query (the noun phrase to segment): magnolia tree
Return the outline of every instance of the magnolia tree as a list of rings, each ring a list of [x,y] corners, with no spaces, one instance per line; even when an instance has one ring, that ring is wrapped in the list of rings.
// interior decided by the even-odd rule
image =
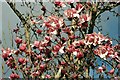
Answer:
[[[120,47],[119,43],[113,46],[112,43],[112,38],[111,38],[100,33],[101,32],[95,32],[93,30],[96,26],[98,30],[99,31],[100,31],[99,28],[96,23],[97,20],[103,12],[108,11],[113,12],[118,16],[120,15],[114,11],[111,10],[120,4],[118,3],[120,2],[93,2],[89,1],[85,2],[76,2],[69,0],[67,1],[69,2],[61,2],[57,0],[57,1],[50,2],[46,3],[52,8],[51,12],[50,9],[45,6],[45,2],[21,2],[22,6],[26,7],[30,9],[30,13],[27,13],[27,15],[22,14],[16,7],[16,3],[11,2],[7,2],[11,8],[21,21],[21,22],[17,24],[17,26],[13,31],[14,34],[16,38],[14,40],[16,44],[16,48],[12,49],[8,48],[3,48],[2,51],[2,56],[5,62],[12,72],[10,75],[11,80],[12,79],[17,79],[21,77],[25,78],[29,78],[52,79],[66,79],[91,78],[95,78],[95,75],[99,75],[98,79],[99,78],[113,78],[118,79],[120,75],[119,73],[120,69]],[[33,13],[36,9],[35,6],[37,5],[41,7],[37,9],[41,12],[38,16]],[[22,74],[22,76],[19,75]],[[23,31],[24,28],[24,33]]]

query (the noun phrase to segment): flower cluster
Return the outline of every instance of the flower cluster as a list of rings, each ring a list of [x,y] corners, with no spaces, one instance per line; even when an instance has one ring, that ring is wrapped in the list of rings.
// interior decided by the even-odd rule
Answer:
[[[19,73],[17,74],[16,75],[15,71],[20,71],[24,76],[22,77],[29,78],[48,78],[46,79],[55,78],[69,78],[76,79],[80,78],[85,77],[88,68],[89,69],[96,69],[97,72],[101,74],[107,70],[107,68],[104,64],[98,66],[95,62],[98,60],[95,60],[99,58],[107,62],[113,69],[107,72],[113,76],[116,69],[120,69],[120,53],[119,55],[120,50],[120,46],[119,44],[114,46],[112,46],[112,41],[109,37],[102,35],[104,34],[94,32],[90,34],[88,34],[88,29],[95,26],[88,26],[92,23],[91,19],[92,21],[93,16],[91,16],[92,12],[91,13],[92,9],[95,13],[95,3],[92,7],[92,3],[85,2],[88,4],[83,4],[79,2],[78,1],[75,5],[73,2],[77,0],[68,0],[68,3],[62,2],[60,0],[56,0],[52,3],[54,3],[55,9],[55,14],[49,15],[47,16],[46,12],[50,13],[45,6],[41,3],[42,7],[41,9],[44,13],[36,18],[36,20],[34,20],[35,18],[30,17],[30,23],[27,24],[31,27],[29,27],[25,28],[26,33],[25,31],[26,40],[24,40],[24,38],[20,33],[20,27],[15,28],[13,31],[16,35],[16,37],[15,41],[17,50],[11,50],[10,48],[4,49],[2,49],[2,56],[8,67],[12,69],[12,73],[10,76],[11,79],[16,79],[20,78]],[[59,12],[65,6],[69,6],[72,8],[65,9],[68,9],[60,12],[61,13],[56,14],[57,10]],[[112,66],[112,64],[115,64],[117,66]],[[70,25],[67,24],[70,22]],[[114,63],[112,61],[116,61]],[[111,61],[109,64],[110,59]],[[31,34],[28,33],[31,32]]]
[[[108,38],[104,36],[100,33],[98,33],[98,34],[94,32],[95,33],[90,34],[86,34],[85,40],[85,44],[88,45],[94,45],[94,46],[103,44],[104,42],[108,44],[112,44],[112,41]]]
[[[46,22],[45,20],[43,26],[46,26],[48,30],[47,31],[48,33],[53,34],[57,34],[58,29],[60,29],[64,24],[63,18],[59,18],[58,16],[51,15],[53,16],[49,16]]]

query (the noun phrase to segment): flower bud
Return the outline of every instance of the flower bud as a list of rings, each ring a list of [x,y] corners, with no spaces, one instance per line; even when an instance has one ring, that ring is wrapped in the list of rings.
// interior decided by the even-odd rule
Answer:
[[[38,29],[37,31],[36,29],[36,33],[41,34],[42,30]]]
[[[43,72],[45,68],[45,66],[46,65],[42,64],[41,63],[40,68]]]
[[[16,44],[17,43],[18,44],[22,43],[22,39],[18,37],[15,39]]]
[[[25,59],[23,58],[19,58],[18,61],[21,65],[22,64],[25,62]]]
[[[109,74],[114,74],[114,69],[111,69],[109,72]]]
[[[78,60],[79,59],[83,57],[83,53],[82,52],[78,52],[77,55]]]
[[[26,44],[22,44],[19,48],[21,51],[25,51],[26,47]]]

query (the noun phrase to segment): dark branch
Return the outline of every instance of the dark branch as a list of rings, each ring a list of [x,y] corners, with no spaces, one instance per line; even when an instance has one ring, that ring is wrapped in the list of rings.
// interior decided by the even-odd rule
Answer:
[[[14,4],[11,2],[7,2],[8,4],[11,8],[21,21],[24,25],[25,24],[27,23],[25,19],[21,13],[16,9]]]

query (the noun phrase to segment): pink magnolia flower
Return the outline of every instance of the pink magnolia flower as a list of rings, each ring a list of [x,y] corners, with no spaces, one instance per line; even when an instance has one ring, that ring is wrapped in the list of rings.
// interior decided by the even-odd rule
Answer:
[[[111,57],[112,58],[117,59],[118,55],[117,57],[117,54],[115,54],[113,47],[112,47],[108,45],[99,45],[97,49],[94,50],[94,53],[102,58],[106,59],[107,58]]]
[[[18,62],[21,64],[25,63],[25,59],[24,58],[20,58],[19,57]]]
[[[62,46],[59,50],[59,51],[61,54],[65,53],[64,48],[66,47]]]
[[[95,51],[94,49],[94,53],[100,57],[104,59],[106,59],[106,57],[108,53],[106,50],[107,49],[103,46],[99,46]]]
[[[85,45],[84,40],[80,40],[78,41],[74,41],[72,44],[72,45],[77,46],[84,46]]]
[[[8,57],[9,56],[14,53],[14,50],[10,50],[10,48],[5,49],[7,50],[2,49],[2,56],[4,59]]]
[[[87,21],[90,21],[91,20],[91,16],[88,14],[82,14],[79,19],[80,23],[79,24],[83,23]]]
[[[51,39],[51,37],[49,36],[45,36],[45,40],[50,41]]]
[[[66,65],[66,62],[62,61],[61,62],[60,64],[62,65]]]
[[[41,34],[42,30],[41,29],[39,29],[35,31],[37,32],[35,33]]]
[[[26,46],[28,45],[25,44],[23,44],[19,47],[20,51],[25,51],[26,50]]]
[[[2,56],[2,58],[6,59],[7,58],[9,54],[7,53],[3,53]]]
[[[68,18],[73,18],[75,16],[73,15],[77,13],[77,10],[74,8],[70,9],[68,9],[64,11],[65,16]]]
[[[59,16],[51,15],[53,16],[49,16],[46,23],[45,24],[45,25],[49,25],[55,28],[58,28],[62,27],[64,22],[62,17],[57,17]],[[58,26],[59,26],[60,27],[58,27]]]
[[[77,54],[77,58],[79,59],[83,57],[83,54],[80,50]]]
[[[40,66],[40,70],[43,71],[44,71],[45,67],[45,64],[41,64]]]
[[[114,71],[116,70],[112,69],[107,73],[112,74],[114,74]]]
[[[39,47],[38,49],[41,51],[44,50],[44,47],[40,46]]]
[[[16,44],[17,43],[18,44],[22,43],[22,39],[18,37],[15,39]]]
[[[15,72],[14,74],[13,72],[10,76],[11,79],[17,79],[21,77],[17,74]]]
[[[69,35],[70,40],[71,39],[75,39],[75,35],[73,34],[71,35]]]
[[[14,54],[18,55],[20,52],[21,51],[18,50],[14,51]]]
[[[7,60],[6,63],[8,67],[13,68],[12,63],[10,60]]]
[[[65,34],[66,33],[70,35],[71,33],[71,31],[69,27],[67,27],[62,30]]]
[[[36,72],[32,72],[31,75],[34,77],[39,76],[40,72],[38,71],[34,71]]]
[[[83,6],[82,4],[78,3],[76,6],[76,10],[80,10]]]
[[[44,21],[44,24],[42,24],[48,28],[47,33],[54,35],[58,34],[58,29],[60,29],[64,24],[63,18],[53,15],[51,17],[50,15],[47,19],[47,21]]]
[[[75,47],[73,45],[69,45],[67,49],[67,50],[69,53],[73,53],[75,51]]]
[[[60,51],[61,46],[62,45],[58,44],[53,47],[53,51],[54,53],[58,53],[59,49]]]
[[[61,7],[65,7],[66,6],[65,3],[59,0],[55,0],[54,3],[56,6]]]
[[[103,41],[108,41],[109,43],[108,42],[109,45],[112,44],[110,39],[104,36],[100,33],[98,33],[98,34],[94,32],[95,33],[90,34],[86,34],[85,40],[85,44],[88,45],[94,44],[93,45],[95,46],[99,44],[102,44]]]
[[[103,71],[103,67],[99,67],[98,70],[98,72],[102,73]]]
[[[38,48],[40,44],[40,42],[38,41],[34,41],[34,46]]]
[[[42,55],[37,55],[37,59],[42,60]]]
[[[45,78],[50,79],[51,77],[51,76],[47,74],[45,77]]]
[[[80,46],[84,46],[85,45],[84,40],[79,40],[79,44]]]

